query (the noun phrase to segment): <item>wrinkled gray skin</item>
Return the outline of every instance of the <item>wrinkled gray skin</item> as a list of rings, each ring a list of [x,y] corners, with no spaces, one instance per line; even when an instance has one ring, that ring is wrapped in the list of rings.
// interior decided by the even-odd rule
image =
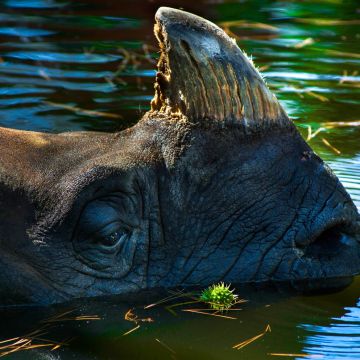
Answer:
[[[360,271],[359,216],[355,206],[335,175],[307,145],[263,83],[259,75],[233,42],[214,25],[187,13],[162,7],[158,12],[156,33],[162,52],[152,108],[134,127],[116,134],[84,132],[53,135],[5,129],[0,129],[0,303],[53,303],[80,297],[128,293],[156,287],[203,286],[220,280],[236,283],[271,281],[322,280],[315,285],[324,288],[349,279]]]

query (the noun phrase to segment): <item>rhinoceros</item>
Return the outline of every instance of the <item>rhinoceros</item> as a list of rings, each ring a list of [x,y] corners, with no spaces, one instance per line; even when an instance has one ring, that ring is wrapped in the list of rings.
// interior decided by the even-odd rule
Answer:
[[[360,219],[357,209],[339,180],[304,140],[251,61],[225,32],[209,21],[184,11],[163,7],[156,12],[155,34],[161,51],[155,83],[155,93],[150,109],[135,126],[117,133],[75,132],[52,134],[0,128],[0,303],[26,303],[49,304],[78,298],[138,292],[145,289],[202,286],[221,281],[239,284],[277,282],[317,284],[311,288],[328,288],[347,283],[360,271]]]

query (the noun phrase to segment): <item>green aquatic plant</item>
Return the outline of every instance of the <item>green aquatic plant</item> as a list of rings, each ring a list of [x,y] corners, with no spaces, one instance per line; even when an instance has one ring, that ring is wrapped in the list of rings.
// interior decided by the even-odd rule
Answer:
[[[216,310],[223,311],[228,309],[232,307],[236,303],[238,296],[234,293],[234,289],[230,290],[231,283],[227,285],[223,282],[212,285],[206,289],[202,291],[200,298],[201,301],[210,305],[211,308]]]

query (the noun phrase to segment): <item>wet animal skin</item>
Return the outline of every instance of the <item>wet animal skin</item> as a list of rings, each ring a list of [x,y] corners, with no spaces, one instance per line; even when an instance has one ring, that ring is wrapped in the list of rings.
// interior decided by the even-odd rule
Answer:
[[[205,286],[218,281],[237,283],[284,282],[295,284],[298,280],[307,283],[310,289],[327,288],[345,285],[360,271],[360,244],[359,215],[355,206],[338,179],[302,138],[273,94],[269,91],[260,74],[234,41],[215,25],[195,15],[169,8],[160,8],[156,14],[155,32],[161,52],[151,108],[135,126],[119,133],[78,132],[74,133],[48,134],[0,128],[0,303],[33,303],[46,304],[65,301],[75,298],[130,293],[146,289],[194,286]]]

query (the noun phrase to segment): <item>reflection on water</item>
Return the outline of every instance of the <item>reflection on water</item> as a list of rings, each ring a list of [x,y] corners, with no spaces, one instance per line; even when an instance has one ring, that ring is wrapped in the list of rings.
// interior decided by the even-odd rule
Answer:
[[[353,199],[357,205],[360,210],[360,153],[350,158],[344,158],[340,160],[334,161],[336,160],[329,161],[329,164],[336,173],[340,179],[342,183],[347,189],[351,194]]]
[[[345,359],[360,359],[360,300],[355,307],[345,307],[346,314],[337,318],[333,318],[331,324],[327,326],[323,326],[306,324],[299,325],[303,328],[310,334],[304,340],[305,345],[303,349],[305,353],[328,360]]]
[[[152,96],[155,61],[158,55],[152,32],[153,15],[159,5],[179,6],[211,19],[231,32],[243,49],[250,54],[265,75],[268,85],[276,94],[305,137],[319,129],[324,128],[309,143],[333,168],[360,208],[360,126],[326,126],[330,122],[359,122],[360,83],[359,66],[359,6],[357,1],[326,0],[306,1],[220,1],[187,1],[95,0],[73,1],[39,0],[0,0],[0,126],[53,132],[83,130],[117,131],[134,124],[148,108]],[[80,313],[98,313],[104,320],[82,324],[60,324],[53,329],[55,338],[74,336],[77,340],[57,352],[39,350],[13,355],[17,359],[129,359],[140,358],[166,359],[170,357],[181,359],[252,359],[277,358],[267,353],[298,353],[321,356],[325,359],[360,359],[360,305],[358,299],[359,279],[352,287],[338,294],[315,297],[282,296],[278,294],[242,294],[252,299],[240,313],[236,321],[222,320],[181,313],[175,317],[162,308],[149,313],[156,321],[128,337],[120,336],[132,326],[123,320],[123,314],[134,304],[115,301],[111,303],[100,302],[77,304]],[[57,307],[52,309],[0,310],[0,338],[6,338],[24,333],[39,325],[39,321],[65,309]],[[240,351],[233,350],[231,346],[262,332],[268,322],[272,327],[272,333]],[[71,107],[121,115],[123,119],[86,115],[82,112],[70,111]],[[159,343],[156,338],[175,351],[175,355]],[[53,104],[69,105],[62,108]]]
[[[126,299],[112,298],[97,300],[86,300],[43,309],[34,308],[30,309],[0,309],[1,322],[0,327],[1,339],[9,338],[30,333],[37,329],[42,335],[34,343],[40,344],[46,342],[61,343],[72,338],[68,345],[62,347],[55,352],[48,348],[40,348],[24,352],[17,352],[13,359],[118,359],[240,359],[252,359],[256,360],[284,358],[333,360],[338,359],[359,359],[360,347],[360,304],[358,298],[358,289],[360,284],[359,280],[345,290],[335,294],[309,297],[291,295],[284,292],[265,290],[242,290],[241,295],[249,299],[248,303],[241,305],[242,310],[226,314],[236,319],[223,319],[181,311],[186,305],[167,309],[165,304],[144,310],[144,304],[151,304],[154,300],[135,297]],[[240,350],[235,350],[233,346],[262,333],[269,323],[272,331]],[[140,327],[128,335],[123,335],[136,327],[135,323],[125,320],[124,315],[130,309],[145,322],[139,322]],[[74,320],[79,316],[89,316],[97,319],[86,321]],[[293,356],[280,356],[275,354],[296,354]]]

